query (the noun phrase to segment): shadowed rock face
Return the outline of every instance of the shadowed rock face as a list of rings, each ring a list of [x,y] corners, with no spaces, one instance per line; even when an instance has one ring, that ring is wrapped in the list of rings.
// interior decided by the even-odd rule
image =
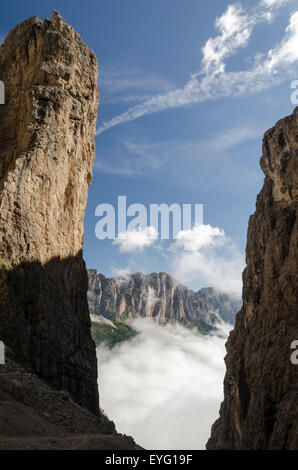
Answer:
[[[98,450],[102,449],[107,450],[140,450],[132,438],[117,434],[113,423],[103,414],[96,415],[76,404],[67,392],[54,390],[46,385],[41,379],[16,365],[13,361],[7,358],[5,366],[0,364],[0,450]]]
[[[196,321],[200,321],[203,325],[212,325],[220,318],[227,322],[234,323],[235,315],[241,304],[240,300],[231,297],[226,294],[218,292],[211,288],[204,288],[196,292],[189,289],[178,282],[167,273],[154,273],[146,275],[140,273],[136,273],[125,278],[107,278],[93,269],[88,270],[89,283],[88,296],[89,308],[91,315],[101,315],[112,321],[128,318],[149,317],[156,319],[161,324],[179,322],[186,324],[191,324]]]
[[[35,16],[17,26],[10,32],[0,50],[0,76],[5,84],[6,104],[0,107],[0,338],[13,350],[15,360],[35,372],[53,386],[67,390],[77,402],[94,412],[98,412],[97,372],[95,348],[90,333],[90,324],[86,294],[87,288],[87,274],[82,256],[83,234],[83,220],[94,157],[94,140],[98,101],[97,78],[97,62],[94,53],[84,44],[79,35],[54,11],[52,19],[43,21]]]
[[[257,199],[256,211],[250,219],[248,229],[246,255],[247,266],[243,274],[243,308],[237,315],[235,329],[230,335],[227,345],[226,365],[227,369],[224,385],[224,400],[221,406],[220,417],[213,426],[207,449],[298,449],[298,367],[290,362],[292,340],[298,340],[297,291],[297,201],[298,107],[292,115],[280,121],[264,135],[261,166],[265,174],[264,185]]]

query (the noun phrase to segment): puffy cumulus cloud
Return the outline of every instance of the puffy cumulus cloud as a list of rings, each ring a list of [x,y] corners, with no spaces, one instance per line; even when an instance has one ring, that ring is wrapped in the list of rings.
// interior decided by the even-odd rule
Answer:
[[[131,273],[131,269],[128,265],[126,268],[113,268],[112,271],[114,277],[117,285],[120,286],[128,281],[130,277]]]
[[[181,252],[172,258],[172,274],[181,282],[190,285],[198,285],[213,286],[218,290],[229,294],[236,297],[241,297],[242,287],[242,272],[244,268],[244,256],[235,246],[227,244],[224,249],[218,250],[209,248],[203,251]]]
[[[114,276],[117,277],[129,277],[130,273],[131,275],[131,270],[129,266],[125,268],[114,268],[112,271]]]
[[[197,225],[191,229],[179,231],[176,240],[167,247],[161,244],[153,246],[159,248],[169,265],[169,273],[180,282],[195,289],[199,286],[211,286],[236,297],[241,297],[242,287],[242,272],[245,266],[244,255],[226,234],[223,229],[209,225]],[[151,247],[158,240],[158,234],[154,227],[146,227],[146,228],[120,233],[117,239],[113,241],[114,245],[118,246],[121,253],[135,253]],[[114,271],[120,283],[125,282],[130,274],[130,269],[122,271]],[[159,300],[152,291],[148,291],[148,305],[152,306]]]
[[[225,342],[231,326],[223,324],[220,328],[220,335],[212,335],[202,336],[194,330],[189,330],[177,325],[160,326],[150,319],[137,319],[132,326],[140,333],[132,340],[111,350],[102,347],[98,348],[99,372],[99,385],[101,406],[116,423],[118,431],[133,436],[137,443],[147,449],[204,449],[209,436],[212,424],[217,417],[223,393]]]
[[[129,231],[119,233],[118,237],[113,241],[113,245],[118,246],[121,253],[128,252],[142,251],[143,249],[152,245],[156,241],[158,237],[158,233],[154,227],[148,226],[149,227],[140,228],[133,230],[127,230]]]
[[[218,245],[224,243],[225,239],[225,235],[224,231],[216,227],[213,227],[209,225],[199,225],[191,229],[187,230],[183,230],[178,233],[176,242],[172,245],[171,250],[176,248],[181,247],[188,251],[194,251],[199,250],[204,247],[213,246]]]
[[[208,225],[200,225],[193,228],[194,229],[179,232],[177,240],[172,245],[170,249],[172,253],[171,266],[171,274],[181,282],[187,285],[203,285],[212,286],[221,291],[240,297],[242,289],[242,272],[244,268],[244,256],[238,249],[230,238],[226,236],[222,229]]]

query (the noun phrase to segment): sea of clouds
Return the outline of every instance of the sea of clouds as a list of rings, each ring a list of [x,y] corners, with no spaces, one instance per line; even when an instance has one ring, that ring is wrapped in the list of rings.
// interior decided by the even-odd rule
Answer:
[[[203,336],[195,330],[190,330],[178,325],[160,326],[151,319],[136,319],[131,325],[140,333],[132,340],[110,350],[103,346],[98,347],[100,406],[115,423],[118,431],[132,436],[138,444],[148,449],[172,449],[176,450],[203,449],[210,435],[211,426],[218,416],[220,404],[223,397],[223,389],[225,345],[231,326],[226,324],[219,325],[216,334]]]

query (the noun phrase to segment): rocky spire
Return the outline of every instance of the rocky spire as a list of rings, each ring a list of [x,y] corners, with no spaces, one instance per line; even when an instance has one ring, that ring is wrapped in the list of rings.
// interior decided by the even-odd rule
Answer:
[[[82,256],[83,234],[83,222],[88,190],[92,177],[92,167],[94,159],[94,141],[98,102],[97,75],[97,61],[95,55],[84,43],[78,34],[54,10],[52,19],[31,18],[14,28],[0,47],[0,78],[5,84],[5,105],[0,105],[1,132],[0,137],[0,337],[13,352],[16,360],[22,365],[30,368],[54,387],[67,390],[77,402],[94,412],[98,412],[97,369],[95,349],[90,333],[90,324],[87,302],[87,274]]]

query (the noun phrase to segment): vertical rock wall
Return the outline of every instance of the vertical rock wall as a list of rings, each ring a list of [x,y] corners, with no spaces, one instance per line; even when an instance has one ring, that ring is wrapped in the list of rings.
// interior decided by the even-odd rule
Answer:
[[[184,286],[166,273],[153,273],[145,275],[141,273],[137,273],[121,278],[107,278],[93,269],[88,270],[89,283],[88,294],[89,310],[92,315],[101,315],[113,321],[127,318],[150,317],[155,319],[161,324],[180,322],[185,325],[192,325],[201,323],[202,328],[214,324],[221,318],[227,322],[234,323],[236,313],[241,305],[240,300],[212,288],[202,288],[197,293]]]
[[[52,19],[43,21],[35,16],[12,29],[0,49],[0,79],[5,83],[6,104],[0,106],[0,337],[13,352],[16,360],[31,369],[53,386],[68,390],[76,401],[96,413],[98,409],[97,372],[95,348],[90,333],[90,324],[86,294],[87,290],[87,274],[82,256],[83,234],[83,222],[88,190],[92,177],[92,166],[94,158],[94,141],[98,101],[97,78],[97,61],[95,55],[83,42],[79,35],[54,11]]]
[[[246,255],[247,266],[243,274],[243,308],[237,315],[236,325],[228,340],[226,362],[227,370],[224,385],[224,400],[221,406],[220,417],[213,426],[207,449],[298,449],[298,366],[291,363],[291,343],[298,339],[297,276],[297,245],[298,241],[297,218],[298,180],[297,164],[298,156],[298,107],[292,115],[280,121],[264,135],[261,166],[265,174],[264,185],[257,199],[256,211],[250,219],[248,229]]]

